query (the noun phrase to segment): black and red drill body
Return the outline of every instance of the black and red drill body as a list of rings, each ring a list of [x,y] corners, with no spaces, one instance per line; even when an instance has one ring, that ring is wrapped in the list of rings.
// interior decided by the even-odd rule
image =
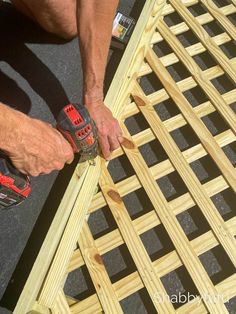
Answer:
[[[69,104],[63,108],[58,117],[57,122],[57,127],[58,129],[70,143],[75,153],[79,152],[81,156],[80,161],[81,162],[88,160],[94,160],[98,153],[98,149],[97,132],[96,127],[87,110],[83,105],[77,104]],[[13,166],[6,156],[3,156],[0,160],[0,209],[6,209],[20,203],[29,196],[31,190],[29,177],[21,173],[16,169]]]
[[[86,107],[80,104],[69,104],[60,112],[57,121],[57,127],[64,136],[71,144],[75,153],[79,152],[81,156],[80,161],[81,162],[89,160],[94,160],[98,153],[97,129],[93,120],[92,120]]]

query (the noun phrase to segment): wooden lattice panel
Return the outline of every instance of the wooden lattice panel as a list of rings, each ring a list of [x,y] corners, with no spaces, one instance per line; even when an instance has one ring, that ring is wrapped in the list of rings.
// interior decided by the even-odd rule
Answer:
[[[72,313],[126,313],[125,300],[141,296],[143,303],[139,313],[226,313],[236,294],[236,276],[235,272],[236,258],[236,221],[234,204],[236,185],[236,172],[234,167],[233,150],[235,146],[236,117],[232,107],[236,97],[236,47],[234,41],[236,34],[233,24],[236,10],[235,2],[221,1],[171,0],[164,8],[164,19],[158,22],[157,28],[145,53],[145,59],[129,84],[130,88],[124,90],[123,100],[125,104],[120,120],[126,138],[122,147],[115,152],[109,166],[102,162],[102,172],[99,182],[100,189],[94,197],[89,210],[90,218],[84,225],[68,269],[69,279],[76,272],[82,272],[89,276],[92,288],[78,298],[67,297],[68,306],[66,310]],[[210,260],[213,255],[221,265],[220,276],[215,270],[212,275],[204,259]],[[223,212],[217,198],[223,199],[232,206],[228,213]],[[127,267],[116,274],[115,269],[124,259]],[[195,224],[195,230],[189,231],[185,224],[186,219]],[[113,266],[108,264],[114,253],[118,260]],[[181,287],[176,293],[176,283],[172,274],[177,274],[176,281],[181,283]],[[101,221],[105,218],[107,226],[101,230]],[[189,302],[180,302],[184,294]],[[201,172],[197,167],[204,168],[207,175]],[[56,306],[63,308],[62,302],[58,301]],[[62,290],[58,296],[65,300]],[[178,299],[173,299],[178,291]],[[162,248],[157,247],[161,240]]]

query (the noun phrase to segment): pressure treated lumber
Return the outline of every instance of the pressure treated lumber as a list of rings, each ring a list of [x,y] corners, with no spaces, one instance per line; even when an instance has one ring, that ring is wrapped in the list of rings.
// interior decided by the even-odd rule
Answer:
[[[197,43],[185,48],[186,52],[192,57],[204,52],[206,49],[201,43]],[[160,60],[163,64],[165,66],[169,66],[179,62],[179,59],[174,52],[169,54],[164,56],[160,58]],[[221,45],[225,44],[231,40],[231,38],[225,33],[212,37],[212,39],[217,45]],[[147,74],[152,72],[151,68],[149,67],[148,63],[144,63],[139,73],[139,76],[143,76]],[[218,66],[216,66],[220,73],[222,73],[218,75],[221,75],[225,72]],[[229,61],[234,64],[235,59],[236,58],[234,58]],[[153,44],[156,44],[159,43],[154,40],[153,41]],[[156,32],[154,35],[156,34],[160,34],[160,32]],[[155,38],[153,35],[153,40]],[[168,28],[170,31],[172,30]]]
[[[225,71],[232,79],[234,81],[236,81],[236,71],[235,67],[231,67],[228,59],[207,33],[201,26],[197,21],[197,20],[193,18],[191,14],[187,9],[180,1],[176,0],[169,0],[172,5],[178,12],[183,18],[188,25],[194,32],[199,38],[204,46],[207,48],[212,55],[222,67]]]
[[[98,156],[95,160],[96,164],[95,166],[90,166],[87,174],[90,179],[89,185],[83,184],[74,206],[74,209],[71,214],[63,234],[56,253],[50,268],[43,286],[42,290],[38,299],[40,304],[47,306],[49,308],[53,308],[58,292],[60,289],[63,276],[65,272],[67,266],[71,257],[78,238],[90,203],[100,174],[100,159]]]
[[[159,30],[163,37],[163,38],[168,39],[169,44],[175,52],[178,57],[182,60],[188,70],[199,85],[204,91],[206,93],[213,104],[222,115],[234,132],[236,132],[236,118],[233,111],[224,101],[220,94],[215,88],[211,82],[204,77],[201,69],[200,68],[189,55],[184,48],[177,39],[171,32],[163,21],[159,23]],[[154,54],[149,51],[152,55],[152,57],[157,59],[152,63],[158,72],[158,65],[162,65],[160,59],[159,61]],[[225,160],[223,161],[227,164]]]
[[[110,280],[105,268],[104,264],[88,226],[86,222],[84,222],[82,230],[81,235],[79,239],[79,245],[84,259],[89,271],[103,309],[107,313],[123,313],[119,302],[116,294],[113,288]],[[104,164],[103,162],[102,168]]]
[[[62,289],[58,292],[56,300],[53,307],[52,308],[52,314],[70,314],[71,312],[67,301],[64,293]]]
[[[215,4],[213,1],[209,0],[201,0],[201,1],[205,6],[214,18],[219,21],[227,32],[232,38],[232,39],[236,40],[236,36],[235,27],[226,17]]]
[[[148,121],[154,133],[164,148],[177,171],[178,171],[193,197],[214,231],[219,240],[236,267],[236,243],[234,237],[227,229],[223,219],[203,188],[197,178],[193,171],[183,157],[180,151],[173,140],[170,135],[163,126],[153,107],[149,104],[147,99],[141,89],[136,84],[136,89],[134,92],[133,96],[140,109]],[[147,59],[152,64],[152,55],[147,52]],[[163,84],[168,83],[168,79],[160,77]],[[171,94],[173,90],[173,86],[171,83],[171,89],[167,88]]]
[[[56,250],[58,242],[62,235],[66,224],[69,217],[72,209],[74,205],[77,195],[81,188],[84,179],[88,170],[87,163],[77,166],[73,174],[57,212],[38,255],[37,260],[32,269],[26,283],[21,295],[14,310],[14,313],[18,314],[26,313],[31,310],[37,297],[37,295],[42,284]]]
[[[163,284],[157,275],[156,275],[150,259],[145,249],[141,240],[137,234],[133,225],[131,219],[125,206],[113,182],[107,169],[103,163],[102,167],[102,171],[100,179],[100,185],[103,194],[110,208],[122,235],[133,258],[136,265],[141,278],[144,283],[156,309],[164,313],[173,312],[174,309],[172,304],[166,301],[158,303],[156,302],[155,297],[156,293],[163,294],[165,290]]]
[[[164,86],[181,111],[185,118],[197,134],[203,145],[214,160],[235,192],[236,192],[236,172],[232,165],[228,159],[213,138],[210,132],[201,120],[195,116],[194,111],[188,101],[182,94],[168,72],[162,64],[161,62],[151,49],[147,52],[147,59],[150,65],[158,76]],[[203,85],[205,93],[209,90],[209,96],[213,103],[235,132],[236,128],[236,117],[234,113],[217,92],[214,87],[205,80],[201,79],[201,72],[197,67],[192,72],[195,78],[200,84],[198,85]],[[174,39],[164,25],[164,29],[167,33],[170,43],[173,43]],[[186,64],[186,65],[191,73],[191,66],[194,68],[191,57]],[[159,28],[161,31],[164,24],[160,23]],[[187,55],[183,54],[183,59],[187,60]],[[177,39],[175,43],[178,47],[180,49]]]
[[[134,168],[136,173],[155,209],[158,215],[174,244],[179,254],[199,291],[203,295],[208,293],[211,295],[215,295],[216,291],[214,286],[211,281],[190,244],[183,230],[180,226],[176,218],[170,210],[167,202],[151,174],[149,169],[143,159],[140,153],[135,145],[132,141],[128,132],[124,125],[122,125],[122,129],[127,139],[127,145],[125,141],[122,145],[126,154]],[[227,313],[224,303],[220,300],[215,305],[205,299],[205,303],[208,309],[212,313]],[[169,142],[173,145],[169,138],[169,136],[165,133],[163,128],[159,128],[159,141],[161,131],[165,137],[165,141]],[[151,111],[150,108],[147,109]]]
[[[95,241],[95,245],[100,254],[100,256],[125,243],[120,232],[117,229],[113,231],[96,240]],[[154,262],[158,276],[162,277],[174,270],[182,265],[182,262],[174,250],[166,255]],[[191,242],[194,250],[198,256],[211,249],[215,247],[219,244],[213,232],[209,231],[194,239]],[[141,217],[134,220],[133,224],[138,236],[153,228],[161,224],[161,222],[155,212],[156,211],[152,211]],[[81,253],[78,248],[74,253],[73,257],[67,271],[72,271],[81,266],[85,264],[84,263]],[[234,217],[226,223],[227,227],[232,233],[236,237],[236,218]]]
[[[117,184],[117,187],[121,196],[125,195],[136,190],[141,187],[140,183],[135,175],[134,175]],[[150,170],[153,176],[156,180],[164,176],[169,174],[175,170],[169,160],[166,160],[151,167]],[[197,145],[183,152],[183,155],[189,163],[197,160],[207,155],[207,153],[201,144],[197,144]],[[213,195],[222,191],[221,188],[228,189],[228,185],[223,178],[217,178],[208,183],[204,184],[205,189],[209,196]],[[236,139],[235,135],[229,130],[215,136],[215,139],[220,146],[221,147],[228,144],[233,143]],[[106,205],[105,200],[101,192],[99,192],[94,196],[89,212],[91,213]],[[147,143],[145,140],[145,137],[141,137],[143,141],[137,136],[133,138],[137,138],[137,141],[134,141],[137,146]],[[148,133],[148,138],[153,139],[153,134],[150,129],[146,133]],[[212,188],[208,189],[209,184]],[[215,187],[222,187],[219,189]],[[182,205],[184,206],[184,201]]]
[[[235,10],[235,6],[232,4],[230,4],[226,3],[225,6],[218,8],[221,13],[226,16],[231,13],[228,13],[228,10]],[[175,12],[175,10],[172,5],[167,3],[164,8],[162,12],[162,15],[165,16]],[[181,2],[187,7],[189,7],[195,5],[199,3],[199,0],[185,0]],[[198,16],[194,17],[197,19],[202,15],[200,15]],[[210,16],[210,14],[206,13],[205,12],[205,17],[206,15]]]

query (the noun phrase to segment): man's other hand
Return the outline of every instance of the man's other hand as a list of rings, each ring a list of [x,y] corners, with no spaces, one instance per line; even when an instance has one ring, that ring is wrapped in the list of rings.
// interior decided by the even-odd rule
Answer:
[[[111,156],[111,152],[119,147],[123,140],[122,131],[117,120],[113,116],[110,110],[106,107],[104,103],[100,103],[96,105],[92,104],[93,105],[86,105],[91,117],[94,121],[96,125],[98,132],[98,138],[99,142],[103,155],[106,160],[110,160]]]

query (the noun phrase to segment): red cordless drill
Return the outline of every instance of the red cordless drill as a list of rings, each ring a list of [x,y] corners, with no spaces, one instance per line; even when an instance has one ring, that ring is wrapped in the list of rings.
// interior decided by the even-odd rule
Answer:
[[[79,161],[82,162],[87,160],[92,161],[94,160],[98,153],[97,129],[86,108],[80,104],[70,104],[65,106],[59,114],[57,121],[57,128],[71,144],[75,153],[79,152],[81,156]],[[17,205],[30,195],[31,190],[29,177],[21,173],[13,167],[4,155],[0,160],[0,209],[6,209],[12,206]]]
[[[79,162],[88,161],[94,161],[94,160],[98,153],[98,149],[97,130],[94,121],[92,120],[86,107],[80,104],[70,104],[65,106],[59,114],[57,121],[57,127],[58,129],[70,143],[72,145],[74,152],[79,152],[81,157]]]

